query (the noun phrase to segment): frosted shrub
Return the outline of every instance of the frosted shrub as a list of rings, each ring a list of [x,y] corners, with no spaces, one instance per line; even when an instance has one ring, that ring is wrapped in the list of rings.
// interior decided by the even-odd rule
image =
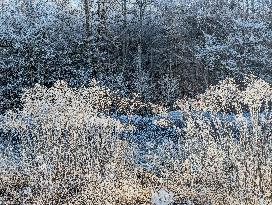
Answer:
[[[13,170],[13,166],[1,166],[1,199],[6,203],[35,204],[42,204],[46,202],[54,204],[106,204],[117,204],[121,202],[137,200],[142,197],[146,200],[145,193],[151,191],[144,191],[133,169],[133,149],[126,143],[118,139],[124,125],[104,115],[98,116],[98,111],[106,108],[111,101],[107,97],[107,91],[96,86],[74,90],[68,87],[65,82],[57,82],[51,89],[37,85],[23,94],[24,109],[18,113],[10,112],[3,116],[1,127],[2,131],[16,130],[20,136],[19,160],[18,167]],[[130,189],[132,193],[127,192]]]
[[[84,87],[80,89],[75,89],[69,88],[65,81],[60,81],[56,82],[52,88],[48,88],[41,86],[38,84],[33,88],[28,90],[23,94],[22,99],[24,103],[24,111],[30,114],[37,113],[37,114],[44,113],[48,113],[48,111],[56,112],[60,112],[71,115],[78,114],[83,112],[94,115],[99,111],[103,110],[108,110],[112,102],[110,97],[110,93],[109,89],[99,86],[94,79],[89,87]]]
[[[217,85],[213,86],[212,86],[202,94],[198,95],[196,100],[193,100],[192,104],[193,108],[198,109],[213,111],[220,111],[225,110],[225,111],[236,104],[241,102],[238,94],[239,92],[238,85],[236,85],[234,81],[231,79],[226,79]]]
[[[269,107],[269,101],[271,104],[272,94],[271,85],[270,85],[251,76],[245,79],[246,89],[239,88],[231,79],[227,79],[220,84],[212,87],[195,100],[187,101],[181,107],[187,115],[185,132],[185,136],[181,137],[181,150],[184,154],[183,171],[179,176],[181,182],[179,197],[189,201],[193,198],[198,201],[207,204],[271,204],[271,181],[272,153],[271,122],[272,116]],[[229,111],[230,105],[235,112],[234,119],[230,118],[229,114],[222,111]],[[176,179],[174,178],[171,186],[173,190],[178,190]],[[249,113],[245,113],[243,109],[244,105],[248,106]],[[217,115],[219,111],[222,115]]]

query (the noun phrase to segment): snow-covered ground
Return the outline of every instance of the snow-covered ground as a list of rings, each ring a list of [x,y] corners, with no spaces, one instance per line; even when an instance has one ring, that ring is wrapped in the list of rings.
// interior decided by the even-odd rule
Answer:
[[[138,115],[128,116],[122,115],[113,117],[123,123],[129,125],[133,125],[134,129],[132,132],[123,133],[122,138],[132,143],[136,143],[140,151],[138,153],[138,163],[142,166],[149,170],[155,171],[156,169],[150,160],[148,160],[149,156],[158,156],[161,148],[166,145],[172,147],[171,149],[173,153],[179,149],[178,142],[182,136],[185,132],[184,129],[186,125],[186,114],[180,110],[172,111],[164,114],[148,117],[143,117]],[[220,122],[223,128],[225,123],[230,126],[231,134],[234,138],[239,139],[240,135],[239,129],[242,124],[246,124],[248,128],[252,128],[252,118],[250,113],[244,113],[241,115],[236,115],[232,113],[224,113],[220,112],[216,113],[206,112],[199,112],[195,111],[194,113],[191,113],[191,117],[197,121],[199,119],[209,122],[214,130],[214,135],[219,135],[220,138],[220,131],[218,133],[214,124]],[[267,113],[260,113],[258,116],[258,123],[271,123],[272,116],[272,112]]]
[[[148,127],[151,129],[158,128],[156,129],[163,128],[181,129],[184,127],[186,120],[186,116],[187,114],[180,110],[176,110],[163,114],[149,117],[145,117],[138,115],[126,116],[128,115],[111,116],[114,118],[125,124],[129,124],[133,125],[137,127]],[[245,112],[241,115],[237,115],[233,113],[226,113],[220,112],[214,113],[208,112],[196,111],[190,114],[192,118],[201,118],[205,120],[219,120],[223,122],[228,122],[237,124],[242,121],[246,123],[248,126],[252,126],[252,117],[249,112]],[[271,121],[272,116],[272,112],[263,113],[258,114],[258,122],[263,123]]]
[[[119,121],[125,125],[131,126],[133,128],[123,131],[121,138],[133,144],[137,144],[140,149],[139,154],[139,162],[144,166],[148,167],[148,162],[145,161],[144,156],[152,154],[156,154],[158,147],[164,143],[169,142],[177,143],[180,137],[184,133],[184,129],[186,125],[187,114],[179,110],[177,110],[159,115],[147,117],[136,115],[129,116],[125,115],[113,115],[112,118]],[[241,116],[229,113],[220,113],[220,112],[213,114],[210,112],[197,112],[197,111],[191,114],[191,118],[206,120],[210,121],[213,127],[214,121],[219,121],[222,123],[230,123],[232,126],[234,138],[239,138],[239,128],[241,121],[245,122],[249,127],[252,126],[252,119],[249,113],[245,113]],[[12,159],[5,153],[12,153],[16,156],[19,149],[17,143],[19,134],[15,130],[7,133],[5,133],[0,128],[0,166],[2,166]],[[270,119],[269,123],[271,123],[272,116],[272,112],[264,113],[259,114],[259,123],[266,122]],[[4,123],[5,118],[0,115],[0,122]]]

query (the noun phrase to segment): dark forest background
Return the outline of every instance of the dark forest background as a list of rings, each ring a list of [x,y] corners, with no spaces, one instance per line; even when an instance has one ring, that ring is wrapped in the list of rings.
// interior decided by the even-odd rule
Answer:
[[[94,77],[102,84],[107,86],[125,96],[129,96],[133,93],[140,93],[142,100],[171,106],[176,99],[186,97],[193,97],[198,93],[204,91],[208,86],[228,77],[233,77],[239,81],[243,80],[243,75],[251,73],[271,83],[272,79],[271,61],[272,35],[272,1],[268,0],[263,1],[251,0],[238,1],[234,0],[196,0],[192,1],[148,0],[83,0],[79,1],[59,0],[11,0],[7,1],[2,0],[0,15],[0,111],[20,106],[20,96],[24,88],[31,87],[37,83],[51,87],[56,80],[66,80],[71,87],[87,86]]]

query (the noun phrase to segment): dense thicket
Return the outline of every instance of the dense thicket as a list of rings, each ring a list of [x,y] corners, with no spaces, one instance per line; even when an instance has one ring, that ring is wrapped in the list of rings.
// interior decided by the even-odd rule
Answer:
[[[235,1],[219,0],[215,1],[201,0],[190,1],[120,0],[84,0],[79,1],[65,0],[36,1],[28,0],[1,1],[0,32],[1,110],[18,105],[18,98],[22,88],[38,83],[50,86],[57,80],[64,79],[72,86],[88,84],[92,76],[98,78],[112,87],[120,89],[125,94],[133,92],[139,92],[145,100],[159,101],[169,103],[181,96],[191,96],[207,88],[210,84],[229,76],[238,76],[245,73],[253,73],[268,81],[272,82],[271,75],[271,1]]]

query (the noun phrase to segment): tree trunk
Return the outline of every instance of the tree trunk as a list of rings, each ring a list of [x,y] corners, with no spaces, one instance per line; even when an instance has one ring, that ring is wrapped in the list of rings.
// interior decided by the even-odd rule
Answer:
[[[122,8],[123,14],[123,36],[122,55],[122,59],[123,63],[122,61],[123,66],[122,70],[124,71],[125,68],[127,63],[127,43],[128,39],[127,34],[127,0],[123,0]]]
[[[85,20],[85,27],[86,37],[87,41],[89,41],[91,36],[90,27],[90,11],[89,4],[89,0],[84,0],[84,4]]]
[[[146,0],[141,0],[137,1],[137,3],[139,7],[139,36],[138,53],[138,70],[141,71],[142,69],[142,63],[143,59],[142,58],[142,47],[143,31],[143,19],[144,11],[146,4]]]

